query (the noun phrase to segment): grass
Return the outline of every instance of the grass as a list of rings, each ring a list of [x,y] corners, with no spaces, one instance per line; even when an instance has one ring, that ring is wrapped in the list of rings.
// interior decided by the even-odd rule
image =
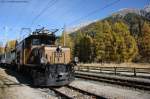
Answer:
[[[138,68],[150,68],[150,64],[148,63],[123,63],[119,64],[111,63],[101,63],[103,64],[99,63],[88,63],[82,64],[84,63],[79,63],[78,66],[90,66],[103,67],[125,67]]]

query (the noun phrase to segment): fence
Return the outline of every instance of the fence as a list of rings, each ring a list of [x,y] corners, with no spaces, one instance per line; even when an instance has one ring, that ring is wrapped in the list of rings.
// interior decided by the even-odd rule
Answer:
[[[107,73],[112,73],[116,75],[117,74],[123,73],[126,74],[130,73],[130,75],[133,74],[133,76],[137,76],[137,73],[145,74],[149,75],[150,78],[150,68],[141,68],[127,67],[106,67],[92,66],[76,66],[75,69],[77,71],[81,71],[92,72]]]

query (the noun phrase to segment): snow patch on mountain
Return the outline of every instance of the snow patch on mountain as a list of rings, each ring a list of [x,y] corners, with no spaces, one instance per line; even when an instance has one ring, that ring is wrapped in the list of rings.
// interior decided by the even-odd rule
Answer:
[[[87,21],[75,26],[70,27],[69,26],[66,30],[67,33],[71,33],[76,31],[92,23],[98,21],[96,20],[92,21]]]

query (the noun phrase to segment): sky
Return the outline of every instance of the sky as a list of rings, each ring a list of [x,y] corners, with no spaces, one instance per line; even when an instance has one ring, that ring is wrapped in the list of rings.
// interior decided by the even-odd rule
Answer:
[[[71,28],[75,26],[77,26],[84,23],[102,19],[121,9],[126,8],[136,8],[141,9],[149,3],[150,3],[150,0],[0,0],[0,45],[4,44],[9,40],[23,38],[23,36],[27,34],[31,31],[33,31],[37,28],[45,27],[48,29],[60,29],[58,30],[60,31],[55,34],[60,36],[64,26],[64,24],[66,28]],[[25,28],[27,29],[22,29]]]

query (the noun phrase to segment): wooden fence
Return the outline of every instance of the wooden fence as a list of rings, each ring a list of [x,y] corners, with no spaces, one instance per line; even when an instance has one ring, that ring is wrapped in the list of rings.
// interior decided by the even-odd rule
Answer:
[[[98,72],[102,73],[106,72],[116,74],[114,75],[121,73],[129,73],[134,75],[132,76],[137,76],[137,73],[148,74],[150,75],[150,68],[140,68],[126,67],[100,67],[96,66],[98,67],[94,66],[76,66],[75,69],[76,71],[80,71],[93,72]]]

